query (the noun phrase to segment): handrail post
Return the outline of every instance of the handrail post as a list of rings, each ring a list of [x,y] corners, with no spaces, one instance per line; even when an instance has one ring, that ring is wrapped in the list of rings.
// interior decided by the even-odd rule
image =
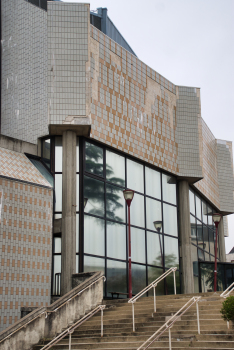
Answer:
[[[171,350],[171,331],[169,326],[169,350]]]
[[[153,287],[154,293],[154,313],[156,313],[156,295],[155,286]]]
[[[133,332],[135,332],[135,326],[134,313],[134,303],[132,303],[132,312],[133,326]]]
[[[176,284],[175,271],[173,271],[174,279],[174,293],[176,296]]]
[[[71,333],[69,333],[69,350],[71,350]]]
[[[103,337],[103,309],[101,309],[101,337]]]
[[[197,316],[197,320],[198,330],[198,334],[200,334],[200,325],[199,314],[199,310],[198,301],[196,302]]]

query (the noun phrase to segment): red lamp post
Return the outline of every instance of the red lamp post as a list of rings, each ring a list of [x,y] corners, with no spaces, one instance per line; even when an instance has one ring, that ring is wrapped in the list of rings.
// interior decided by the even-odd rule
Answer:
[[[222,216],[220,215],[222,214],[217,213],[215,214],[213,214],[213,221],[215,225],[216,229],[216,233],[215,250],[215,259],[214,276],[214,292],[216,292],[217,288],[217,242],[218,230],[218,226],[220,222]]]
[[[134,191],[132,190],[126,189],[128,190],[124,190],[123,193],[125,199],[128,207],[128,252],[129,250],[128,257],[128,269],[129,273],[128,284],[128,294],[129,298],[132,298],[132,282],[131,263],[131,240],[130,221],[130,207],[132,200],[134,196]]]

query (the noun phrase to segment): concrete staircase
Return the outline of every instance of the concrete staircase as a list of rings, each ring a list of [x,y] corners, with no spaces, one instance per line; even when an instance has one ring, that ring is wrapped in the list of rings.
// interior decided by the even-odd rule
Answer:
[[[210,293],[202,294],[161,296],[157,298],[157,311],[152,318],[153,306],[153,297],[139,299],[135,304],[135,322],[136,330],[133,334],[132,327],[132,320],[131,305],[127,303],[127,300],[112,300],[104,301],[106,308],[104,311],[104,335],[101,339],[100,332],[100,313],[95,316],[76,329],[72,335],[72,350],[97,349],[136,349],[156,331],[160,327],[165,323],[166,317],[170,316],[176,312],[193,296],[198,295],[202,296],[199,306],[201,334],[199,336],[197,329],[196,306],[192,306],[190,310],[176,322],[171,330],[172,338],[172,349],[178,350],[193,349],[234,349],[234,328],[227,329],[227,324],[221,317],[220,311],[223,300],[218,294]],[[169,349],[168,335],[167,331],[160,339],[151,345],[149,349]],[[53,349],[63,350],[68,349],[68,336],[57,344],[53,345]],[[33,350],[38,350],[42,348],[42,344],[34,347]],[[43,341],[44,345],[51,340]]]

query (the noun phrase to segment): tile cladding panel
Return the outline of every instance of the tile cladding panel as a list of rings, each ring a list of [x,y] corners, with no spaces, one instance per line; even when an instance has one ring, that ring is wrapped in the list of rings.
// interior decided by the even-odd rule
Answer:
[[[48,133],[47,121],[48,119],[47,114],[47,12],[23,0],[1,0],[2,42],[2,77],[1,98],[2,134],[8,136],[36,144],[38,137]]]
[[[51,260],[52,244],[51,240],[52,220],[52,205],[53,197],[52,190],[7,179],[0,177],[0,254],[1,258],[0,289],[0,331],[17,321],[21,317],[20,308],[23,306],[32,306],[36,307],[50,305]]]

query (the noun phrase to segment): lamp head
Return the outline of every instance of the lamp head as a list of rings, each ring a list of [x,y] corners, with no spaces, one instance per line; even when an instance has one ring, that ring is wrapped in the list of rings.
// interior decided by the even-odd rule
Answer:
[[[216,213],[212,215],[213,221],[216,227],[217,228],[220,222],[222,215],[218,213]]]
[[[132,200],[134,196],[134,191],[129,189],[126,190],[125,191],[124,189],[123,194],[128,206],[130,206]]]
[[[155,228],[159,233],[162,227],[162,221],[155,221],[153,223]]]

